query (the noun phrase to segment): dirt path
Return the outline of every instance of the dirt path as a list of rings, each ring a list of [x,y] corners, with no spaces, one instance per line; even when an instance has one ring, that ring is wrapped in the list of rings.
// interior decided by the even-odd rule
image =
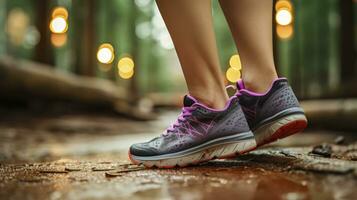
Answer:
[[[164,112],[157,121],[147,122],[137,122],[111,116],[73,115],[31,118],[9,118],[0,122],[0,199],[186,199],[285,199],[289,200],[310,199],[357,199],[357,168],[356,155],[357,149],[354,135],[330,132],[307,132],[284,140],[276,144],[230,160],[217,160],[202,164],[200,166],[166,170],[152,169],[146,169],[141,166],[130,165],[126,155],[128,146],[135,141],[143,141],[161,133],[163,129],[176,116],[176,112]],[[338,135],[345,135],[345,142],[340,138],[337,142],[343,144],[324,145],[313,148],[314,145],[326,142],[332,144]]]

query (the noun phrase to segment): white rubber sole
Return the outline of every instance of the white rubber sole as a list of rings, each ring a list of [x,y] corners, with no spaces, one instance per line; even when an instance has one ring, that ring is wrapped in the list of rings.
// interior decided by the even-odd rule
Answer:
[[[129,153],[129,157],[131,161],[135,164],[142,164],[148,167],[168,168],[179,167],[183,167],[196,164],[207,161],[217,158],[224,158],[234,156],[238,154],[242,154],[256,148],[256,142],[254,138],[245,139],[237,142],[232,143],[220,144],[203,149],[197,152],[194,152],[190,154],[179,157],[171,158],[156,160],[140,160],[135,157]]]
[[[294,134],[300,132],[306,128],[307,124],[307,120],[305,115],[303,114],[293,114],[286,116],[269,123],[262,126],[253,132],[255,136],[257,144],[257,146],[261,146],[265,144],[273,142],[279,139],[281,139]]]

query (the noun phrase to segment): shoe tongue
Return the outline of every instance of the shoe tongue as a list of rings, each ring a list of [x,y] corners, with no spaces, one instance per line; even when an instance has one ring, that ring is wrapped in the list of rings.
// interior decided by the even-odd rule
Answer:
[[[193,104],[199,102],[191,96],[189,95],[185,95],[183,101],[184,108],[185,107],[191,107]]]
[[[241,79],[237,81],[236,85],[238,90],[245,89],[245,87],[244,83],[242,79]]]

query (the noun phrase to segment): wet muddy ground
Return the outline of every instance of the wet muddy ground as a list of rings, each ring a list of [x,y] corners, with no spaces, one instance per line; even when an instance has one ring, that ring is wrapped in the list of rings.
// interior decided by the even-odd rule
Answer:
[[[127,150],[131,143],[146,140],[161,133],[164,128],[177,117],[177,111],[165,111],[160,114],[158,120],[146,122],[135,121],[110,115],[74,114],[51,116],[34,116],[11,115],[0,120],[0,199],[188,199],[284,199],[289,200],[312,199],[357,199],[357,134],[326,131],[314,131],[310,130],[283,140],[259,150],[227,160],[218,160],[207,162],[195,167],[189,167],[178,169],[146,169],[141,166],[131,165],[127,158]]]

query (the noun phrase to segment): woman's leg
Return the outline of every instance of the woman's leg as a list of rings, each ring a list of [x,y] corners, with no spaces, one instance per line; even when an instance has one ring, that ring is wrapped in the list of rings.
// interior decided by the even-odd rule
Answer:
[[[281,139],[301,131],[307,126],[307,120],[302,109],[299,105],[297,98],[288,83],[286,79],[277,79],[277,74],[275,68],[273,57],[272,40],[272,0],[220,0],[221,6],[225,14],[235,40],[242,62],[243,77],[244,85],[248,90],[240,89],[239,102],[251,129],[254,133],[257,144],[259,146]],[[267,92],[267,95],[258,95],[250,91],[261,93]],[[271,84],[273,89],[267,91]]]
[[[224,85],[223,78],[220,69],[218,55],[213,27],[212,17],[211,0],[157,0],[157,5],[169,31],[179,58],[190,94],[201,102],[212,108],[223,108],[228,98]]]
[[[273,57],[272,38],[272,8],[273,10],[272,0],[220,0],[220,4],[224,12],[232,33],[242,61],[242,78],[247,89],[257,92],[264,92],[268,89],[272,82],[277,76]]]

